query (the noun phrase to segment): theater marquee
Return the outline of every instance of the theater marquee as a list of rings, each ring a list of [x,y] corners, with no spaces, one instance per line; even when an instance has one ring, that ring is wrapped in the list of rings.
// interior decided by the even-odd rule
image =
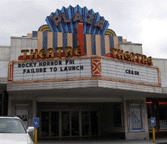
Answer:
[[[12,61],[9,63],[9,67],[8,82],[11,83],[27,83],[37,82],[60,81],[83,80],[87,80],[94,79],[112,81],[127,83],[138,84],[140,85],[161,86],[160,75],[159,68],[153,66],[149,66],[144,64],[131,62],[126,60],[116,59],[104,56],[83,56],[79,57],[75,56],[73,57],[69,57],[41,59],[35,59],[31,60],[31,59],[26,60]]]

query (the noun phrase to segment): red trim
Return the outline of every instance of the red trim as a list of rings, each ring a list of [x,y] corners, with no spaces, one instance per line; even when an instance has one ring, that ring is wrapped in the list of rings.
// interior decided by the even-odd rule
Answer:
[[[159,102],[159,105],[167,105],[167,102]]]
[[[148,104],[152,104],[152,102],[145,102]]]
[[[167,102],[159,102],[159,105],[167,105]],[[154,102],[145,102],[148,104],[152,104]]]
[[[8,71],[9,69],[8,76],[8,81],[13,81],[13,62],[10,66],[9,64],[9,68]]]
[[[81,52],[85,51],[84,50],[83,41],[84,36],[83,33],[83,23],[78,23],[77,34],[77,45],[81,46]]]
[[[91,61],[92,73],[92,77],[102,77],[101,74],[101,58],[100,58],[95,57],[91,58],[92,63]]]

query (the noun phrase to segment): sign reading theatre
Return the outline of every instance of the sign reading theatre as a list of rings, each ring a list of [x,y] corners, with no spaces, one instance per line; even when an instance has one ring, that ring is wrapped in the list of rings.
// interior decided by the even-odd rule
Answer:
[[[129,53],[129,51],[124,52],[123,50],[112,48],[109,49],[112,51],[112,54],[105,54],[106,56],[119,59],[126,60],[128,61],[140,63],[149,65],[153,65],[152,61],[152,57],[148,57],[148,58],[144,55],[143,55],[136,53],[132,53],[134,52]]]
[[[74,49],[74,52],[72,52],[72,48],[71,46],[67,46],[66,48],[65,46],[65,53],[62,53],[62,50],[64,49],[63,47],[59,47],[55,48],[57,51],[57,53],[54,53],[54,49],[52,48],[48,48],[47,50],[43,49],[40,50],[38,56],[38,50],[36,49],[34,53],[32,49],[31,48],[30,55],[31,56],[27,56],[27,52],[28,54],[29,50],[21,50],[21,53],[23,53],[23,56],[21,56],[20,55],[19,60],[24,59],[22,60],[31,59],[36,59],[43,58],[41,59],[48,58],[52,58],[57,57],[61,58],[62,56],[62,54],[66,57],[79,56],[85,55],[85,53],[83,52],[81,52],[81,48],[82,47],[78,46]],[[105,54],[104,56],[120,59],[128,61],[140,63],[148,65],[153,65],[152,61],[152,57],[148,57],[148,58],[144,55],[143,55],[136,53],[132,53],[134,52],[129,53],[129,51],[124,52],[123,50],[112,48],[110,48],[110,49],[112,53],[113,54],[109,53]]]
[[[39,52],[39,56],[38,54],[38,50],[36,48],[34,53],[32,48],[30,52],[30,56],[27,56],[28,51],[29,52],[28,48],[27,50],[21,50],[21,53],[23,53],[23,59],[21,55],[19,58],[19,60],[22,59],[24,60],[29,59],[36,59],[43,58],[41,59],[48,58],[52,58],[57,57],[61,58],[62,56],[62,51],[64,48],[62,47],[56,47],[58,48],[54,48],[56,49],[58,53],[56,53],[58,54],[54,53],[54,49],[52,48],[48,48],[47,50],[43,49],[42,48]],[[72,52],[72,47],[70,46],[66,46],[68,47],[65,47],[65,55],[66,57],[73,56],[80,56],[82,55],[81,48],[82,47],[78,46],[74,49],[74,52]]]

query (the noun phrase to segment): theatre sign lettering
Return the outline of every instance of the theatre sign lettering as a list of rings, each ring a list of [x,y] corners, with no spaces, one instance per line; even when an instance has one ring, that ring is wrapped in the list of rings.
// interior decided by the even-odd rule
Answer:
[[[23,53],[23,56],[19,57],[19,59],[24,59],[22,60],[30,59],[34,59],[43,58],[41,59],[48,58],[52,58],[57,57],[61,58],[63,56],[68,57],[77,56],[81,56],[86,54],[84,53],[82,53],[80,48],[82,47],[78,46],[74,49],[74,51],[73,53],[73,48],[70,46],[66,47],[65,48],[65,53],[62,53],[63,47],[59,47],[55,48],[57,51],[57,53],[54,53],[54,49],[52,48],[48,48],[47,50],[43,49],[40,50],[38,56],[38,50],[36,49],[34,53],[32,49],[30,52],[30,56],[27,56],[27,52],[28,54],[29,50],[21,50],[21,53]],[[123,50],[112,48],[110,48],[111,52],[111,53],[106,54],[103,56],[112,57],[110,58],[115,58],[129,61],[134,62],[140,63],[148,65],[153,65],[152,61],[152,57],[148,57],[148,58],[144,55],[143,55],[136,53],[132,53],[134,52],[129,53],[129,51],[124,52]]]
[[[72,50],[73,50],[72,47],[68,46],[69,47],[65,47],[65,53],[62,53],[63,48],[64,49],[63,47],[59,47],[55,48],[56,51],[57,49],[57,53],[54,53],[54,50],[53,48],[43,49],[39,50],[39,54],[38,56],[38,51],[36,48],[34,53],[32,48],[30,52],[30,56],[27,56],[28,51],[29,52],[28,48],[27,50],[21,50],[21,53],[23,53],[23,56],[21,56],[17,59],[21,60],[24,59],[22,60],[31,59],[36,59],[43,58],[41,59],[48,58],[52,58],[57,57],[61,58],[63,56],[67,57],[72,56],[80,56],[84,54],[84,55],[86,54],[81,52],[81,48],[82,47],[78,46],[74,49],[74,53]]]

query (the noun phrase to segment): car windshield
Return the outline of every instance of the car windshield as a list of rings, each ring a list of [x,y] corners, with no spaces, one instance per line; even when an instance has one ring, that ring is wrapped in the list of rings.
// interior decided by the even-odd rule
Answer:
[[[21,120],[13,118],[0,118],[0,133],[26,133],[26,131],[21,121]]]

